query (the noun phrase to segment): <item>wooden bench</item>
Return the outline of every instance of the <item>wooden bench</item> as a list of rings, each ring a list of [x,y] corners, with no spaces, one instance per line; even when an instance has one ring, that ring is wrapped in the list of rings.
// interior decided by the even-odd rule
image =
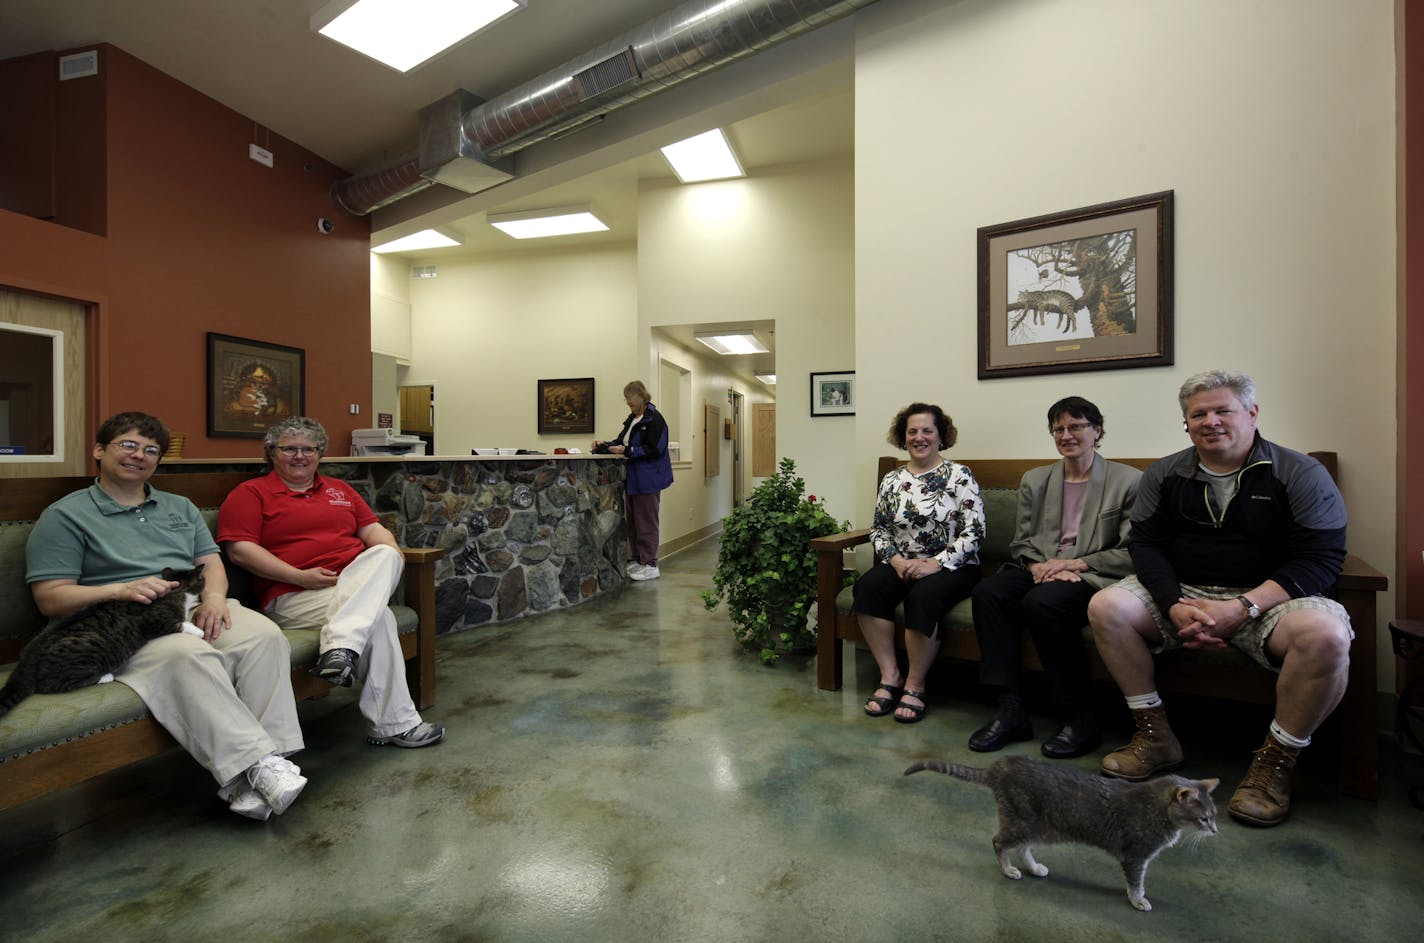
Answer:
[[[136,694],[120,683],[91,687],[61,695],[35,695],[0,720],[0,811],[176,747],[175,741],[146,711]],[[24,544],[31,524],[50,503],[93,482],[90,477],[8,479],[0,487],[0,568],[0,682],[7,676],[28,637],[42,628],[46,620],[37,612],[25,581]],[[435,696],[435,563],[444,553],[443,549],[403,549],[406,563],[404,584],[392,606],[397,619],[411,694],[419,709],[431,707]],[[211,527],[222,499],[240,482],[253,476],[245,472],[163,474],[154,478],[155,487],[188,497],[202,510]],[[325,696],[332,686],[307,672],[318,652],[316,630],[286,631],[292,646],[292,686],[299,699]],[[229,564],[232,597],[240,599],[247,575]],[[47,712],[42,741],[37,742],[40,712]]]
[[[1347,692],[1328,723],[1336,726],[1340,790],[1346,794],[1374,800],[1378,786],[1378,750],[1375,708],[1376,690],[1377,594],[1387,588],[1387,578],[1379,571],[1351,553],[1331,593],[1347,611],[1356,634],[1351,651]],[[842,641],[866,647],[854,614],[850,612],[851,590],[843,588],[843,551],[870,541],[869,528],[813,539],[810,544],[818,557],[818,687],[829,691],[841,688],[844,665]],[[1233,648],[1221,653],[1175,652],[1156,658],[1159,690],[1262,705],[1275,704],[1275,675],[1259,667]],[[977,460],[954,458],[972,470],[984,496],[988,534],[979,556],[986,577],[1009,559],[1008,548],[1015,531],[1018,490],[1023,473],[1050,461],[1010,459]],[[981,656],[973,627],[971,602],[967,598],[947,612],[939,658],[978,662]],[[1335,452],[1310,452],[1338,480],[1338,460]],[[904,461],[892,455],[880,458],[877,481]],[[1095,650],[1091,659],[1094,678],[1112,681]],[[1041,670],[1032,643],[1023,645],[1025,667]],[[1145,469],[1154,459],[1113,459]],[[903,626],[896,624],[897,645],[903,648]],[[1085,644],[1092,645],[1091,629],[1084,626]]]

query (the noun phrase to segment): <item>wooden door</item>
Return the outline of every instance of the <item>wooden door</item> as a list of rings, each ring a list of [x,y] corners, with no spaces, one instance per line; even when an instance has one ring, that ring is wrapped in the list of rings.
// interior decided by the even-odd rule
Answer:
[[[404,386],[399,388],[400,416],[400,429],[401,433],[433,434],[433,386]]]
[[[752,405],[752,469],[751,473],[753,477],[770,477],[776,473],[777,465],[775,428],[776,424],[776,403],[762,403]]]
[[[704,455],[704,478],[718,477],[720,470],[721,424],[719,407],[704,403],[703,441]]]

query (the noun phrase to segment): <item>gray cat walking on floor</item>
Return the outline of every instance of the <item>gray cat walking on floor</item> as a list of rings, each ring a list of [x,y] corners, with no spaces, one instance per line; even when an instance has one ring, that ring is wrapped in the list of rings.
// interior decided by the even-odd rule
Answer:
[[[112,676],[147,642],[164,634],[182,631],[202,637],[202,631],[187,621],[186,615],[196,604],[205,584],[203,566],[188,571],[162,570],[162,578],[180,584],[169,593],[147,604],[130,601],[112,601],[95,604],[43,629],[27,643],[5,685],[0,690],[0,718],[32,694],[64,693],[92,684],[113,680]]]
[[[1030,844],[1080,843],[1103,849],[1120,861],[1126,879],[1128,901],[1140,911],[1151,911],[1144,886],[1147,867],[1160,851],[1175,844],[1184,831],[1198,838],[1217,834],[1216,808],[1210,794],[1219,783],[1219,779],[1193,780],[1171,774],[1140,782],[1112,779],[1059,763],[1049,763],[1018,756],[1002,758],[986,769],[939,761],[919,761],[906,769],[904,776],[928,769],[991,788],[996,798],[999,829],[992,842],[1002,874],[1017,881],[1023,875],[1010,858],[1017,850],[1031,875],[1046,877],[1049,869],[1034,859]]]

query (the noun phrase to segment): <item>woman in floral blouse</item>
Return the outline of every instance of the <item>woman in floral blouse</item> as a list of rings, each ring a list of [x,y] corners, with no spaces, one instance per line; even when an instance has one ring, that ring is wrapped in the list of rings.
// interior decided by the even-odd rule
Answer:
[[[926,708],[926,674],[940,647],[940,620],[947,609],[969,596],[980,575],[978,549],[985,535],[985,515],[978,485],[968,467],[946,460],[939,451],[954,446],[958,433],[950,418],[936,405],[913,403],[896,414],[887,441],[909,453],[909,463],[886,475],[880,484],[871,538],[877,562],[854,584],[854,609],[861,632],[879,666],[880,683],[863,708],[868,715],[878,717],[893,713],[896,722],[913,723],[923,718]],[[903,603],[909,671],[902,675],[897,658],[894,636],[895,608]]]

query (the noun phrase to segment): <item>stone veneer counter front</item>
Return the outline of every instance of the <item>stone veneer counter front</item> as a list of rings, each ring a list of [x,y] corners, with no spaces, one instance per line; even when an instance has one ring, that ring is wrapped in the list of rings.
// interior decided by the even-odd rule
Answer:
[[[503,622],[575,604],[625,585],[624,570],[628,557],[624,519],[626,465],[622,460],[591,456],[529,455],[476,457],[393,457],[323,458],[320,472],[354,485],[403,547],[439,547],[447,551],[436,570],[436,631],[441,634],[490,623]],[[255,475],[266,463],[225,459],[167,459],[153,482],[162,489],[162,471],[191,473],[252,470]]]

